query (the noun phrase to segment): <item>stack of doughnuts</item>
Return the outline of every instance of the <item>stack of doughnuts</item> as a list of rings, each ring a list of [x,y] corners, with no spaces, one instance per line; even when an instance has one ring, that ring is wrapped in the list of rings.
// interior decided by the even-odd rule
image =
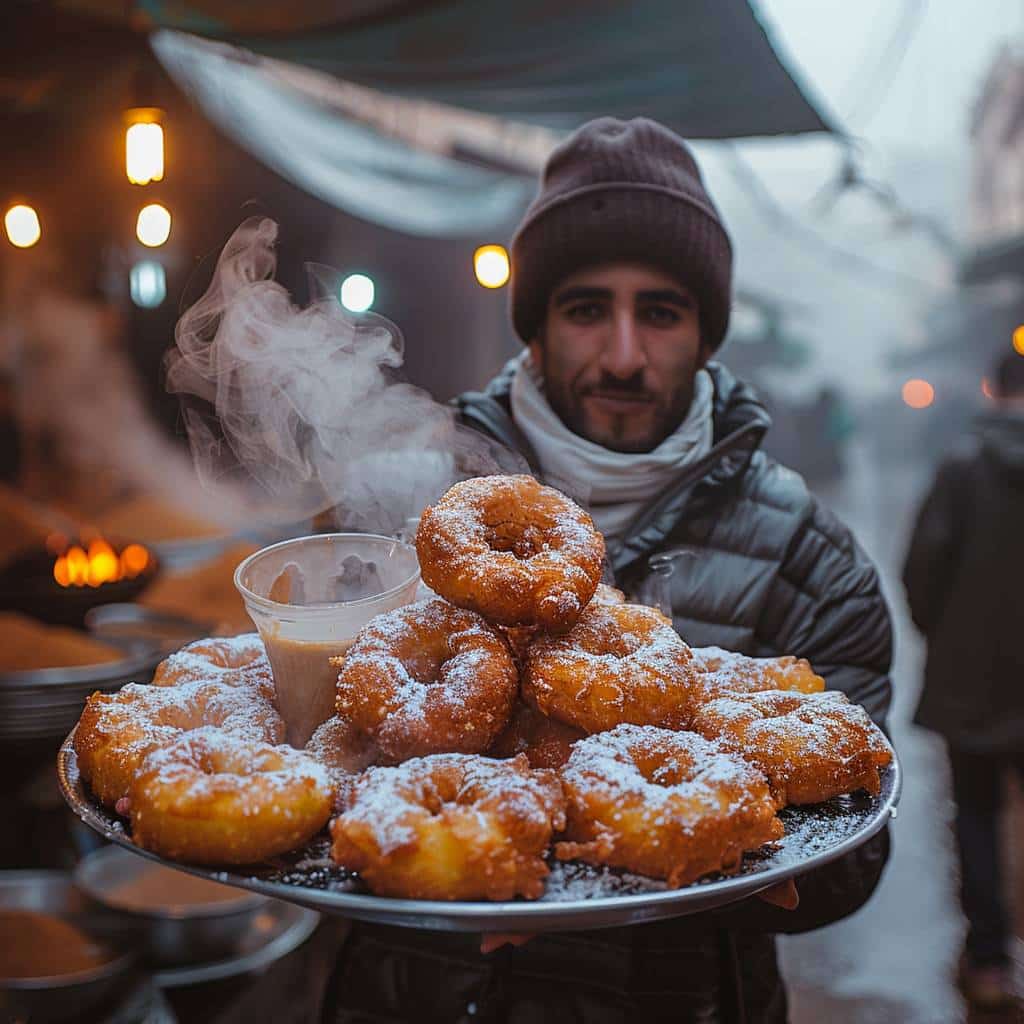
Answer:
[[[372,619],[339,659],[335,715],[318,728],[302,753],[283,747],[266,657],[256,637],[200,642],[171,657],[156,674],[157,688],[127,687],[114,697],[91,697],[75,738],[83,775],[100,799],[131,817],[135,841],[168,857],[203,863],[260,860],[309,840],[330,818],[331,856],[379,895],[426,899],[537,899],[543,894],[550,856],[629,870],[681,886],[710,873],[735,871],[745,854],[784,834],[777,812],[788,804],[820,802],[861,788],[875,794],[892,753],[862,708],[830,691],[802,658],[756,659],[712,648],[692,651],[666,616],[601,583],[605,544],[588,515],[565,496],[525,475],[463,480],[423,513],[415,540],[424,581],[438,595]],[[251,843],[233,824],[250,818]],[[271,807],[288,808],[274,820]]]

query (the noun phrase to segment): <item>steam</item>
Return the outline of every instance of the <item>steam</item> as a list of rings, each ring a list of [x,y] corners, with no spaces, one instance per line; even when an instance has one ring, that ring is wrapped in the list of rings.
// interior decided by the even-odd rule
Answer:
[[[455,422],[453,410],[398,377],[404,345],[397,327],[375,314],[348,315],[320,279],[313,278],[316,293],[309,307],[298,308],[284,288],[274,280],[277,224],[268,219],[250,218],[236,230],[223,249],[207,293],[181,317],[167,364],[167,389],[182,396],[184,420],[197,470],[204,481],[231,479],[256,488],[262,518],[304,518],[332,509],[338,527],[393,534],[462,476],[526,470],[524,460]]]

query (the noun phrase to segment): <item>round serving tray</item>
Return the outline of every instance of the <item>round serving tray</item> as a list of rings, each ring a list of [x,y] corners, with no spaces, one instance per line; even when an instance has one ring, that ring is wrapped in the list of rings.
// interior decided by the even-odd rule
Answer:
[[[681,889],[669,890],[663,883],[642,876],[552,859],[545,895],[538,901],[482,902],[452,902],[396,899],[371,895],[357,878],[331,862],[326,835],[271,863],[222,871],[167,861],[134,845],[123,821],[100,805],[81,782],[71,732],[59,752],[57,768],[62,793],[69,806],[87,824],[109,840],[150,859],[208,879],[244,888],[326,913],[366,921],[431,930],[473,932],[527,932],[566,931],[628,925],[691,914],[729,904],[836,859],[867,841],[895,815],[901,789],[901,771],[896,757],[882,775],[881,793],[875,797],[860,793],[812,806],[786,808],[779,814],[787,830],[783,839],[745,857],[738,873],[729,877],[714,876]]]

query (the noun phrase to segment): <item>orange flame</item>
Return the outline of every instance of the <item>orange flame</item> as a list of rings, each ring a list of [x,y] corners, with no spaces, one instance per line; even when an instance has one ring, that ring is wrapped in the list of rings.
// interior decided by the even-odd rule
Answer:
[[[56,559],[53,570],[54,580],[63,587],[74,586],[87,586],[95,588],[107,583],[136,577],[146,569],[150,561],[150,555],[146,548],[138,544],[129,544],[118,554],[109,543],[99,537],[90,541],[87,548],[77,544],[70,547]]]

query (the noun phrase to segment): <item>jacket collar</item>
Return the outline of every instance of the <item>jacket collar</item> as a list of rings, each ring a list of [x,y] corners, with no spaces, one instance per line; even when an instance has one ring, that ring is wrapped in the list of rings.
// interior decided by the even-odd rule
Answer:
[[[674,527],[691,497],[697,492],[705,499],[742,474],[760,445],[771,423],[768,413],[751,388],[737,379],[721,363],[711,362],[706,367],[714,383],[713,424],[713,446],[709,453],[682,472],[665,494],[648,509],[637,523],[633,535],[623,547],[614,567],[617,571],[657,547]],[[466,392],[454,400],[465,422],[489,433],[501,443],[520,452],[535,472],[540,472],[537,456],[511,417],[509,393],[515,367],[512,359],[482,392]]]

